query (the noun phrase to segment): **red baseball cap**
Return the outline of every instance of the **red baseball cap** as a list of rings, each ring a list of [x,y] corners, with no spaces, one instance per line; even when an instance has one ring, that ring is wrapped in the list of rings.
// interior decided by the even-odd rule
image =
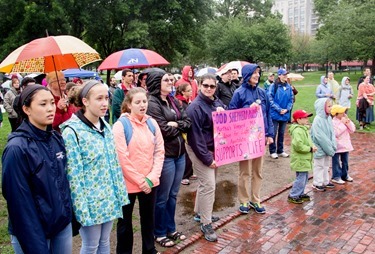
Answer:
[[[293,114],[293,118],[295,123],[297,119],[300,119],[310,117],[314,114],[310,113],[309,113],[304,110],[296,110]]]

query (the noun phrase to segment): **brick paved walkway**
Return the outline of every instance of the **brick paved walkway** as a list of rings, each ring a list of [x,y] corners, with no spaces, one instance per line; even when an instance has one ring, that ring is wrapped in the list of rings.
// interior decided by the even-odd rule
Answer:
[[[375,253],[375,135],[356,133],[351,137],[355,150],[350,155],[350,175],[354,178],[354,182],[340,186],[336,185],[335,189],[319,192],[311,190],[311,180],[306,190],[312,196],[312,200],[301,205],[291,204],[286,201],[289,193],[289,186],[284,187],[280,192],[265,198],[263,203],[268,211],[265,215],[255,214],[253,210],[247,215],[241,215],[237,212],[229,215],[214,224],[218,234],[218,242],[210,243],[203,238],[200,232],[163,253],[202,253],[206,254],[215,253],[343,253]]]

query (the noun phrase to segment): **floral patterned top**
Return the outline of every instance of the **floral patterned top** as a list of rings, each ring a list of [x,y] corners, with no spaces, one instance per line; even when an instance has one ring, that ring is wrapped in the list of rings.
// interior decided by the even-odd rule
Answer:
[[[70,185],[74,211],[77,221],[84,226],[90,226],[100,224],[122,217],[122,206],[129,203],[127,191],[115,149],[113,135],[109,125],[105,122],[104,136],[84,123],[74,114],[71,119],[60,125],[65,143],[67,152],[68,166],[67,174]]]

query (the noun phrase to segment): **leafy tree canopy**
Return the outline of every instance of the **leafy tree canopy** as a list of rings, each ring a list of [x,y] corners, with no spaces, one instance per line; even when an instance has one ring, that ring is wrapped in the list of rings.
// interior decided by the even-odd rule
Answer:
[[[329,61],[334,62],[338,62],[342,60],[353,60],[358,59],[367,62],[368,59],[372,59],[375,62],[375,36],[374,32],[375,26],[373,19],[373,11],[375,8],[375,1],[369,0],[355,1],[347,0],[343,0],[336,3],[334,10],[328,13],[324,13],[323,19],[325,24],[319,29],[317,37],[319,40],[324,41],[326,48],[326,54]]]
[[[148,48],[155,50],[171,62],[179,55],[185,55],[194,44],[194,39],[202,28],[206,20],[212,16],[212,0],[179,0],[163,1],[145,0],[141,1],[131,0],[124,1],[120,0],[103,1],[85,0],[51,0],[31,1],[13,0],[15,1],[0,0],[0,9],[10,11],[0,19],[0,60],[16,48],[34,39],[46,36],[46,29],[52,35],[70,34],[84,40],[99,51],[103,58],[116,51],[132,47]]]

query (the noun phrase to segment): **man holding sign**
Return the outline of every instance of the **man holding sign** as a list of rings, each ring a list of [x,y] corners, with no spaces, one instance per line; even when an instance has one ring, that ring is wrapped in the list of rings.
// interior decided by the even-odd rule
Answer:
[[[255,64],[250,64],[243,66],[242,71],[243,80],[241,85],[235,92],[229,105],[229,109],[237,109],[249,107],[255,107],[262,112],[264,121],[265,143],[269,144],[273,143],[274,130],[272,120],[270,116],[270,103],[266,92],[258,86],[261,74],[261,70],[259,66]],[[239,162],[238,196],[240,203],[239,211],[245,214],[249,213],[251,207],[258,213],[264,214],[266,209],[260,205],[260,191],[262,178],[263,156],[260,157],[242,161]],[[250,176],[251,174],[251,191],[249,186]]]

